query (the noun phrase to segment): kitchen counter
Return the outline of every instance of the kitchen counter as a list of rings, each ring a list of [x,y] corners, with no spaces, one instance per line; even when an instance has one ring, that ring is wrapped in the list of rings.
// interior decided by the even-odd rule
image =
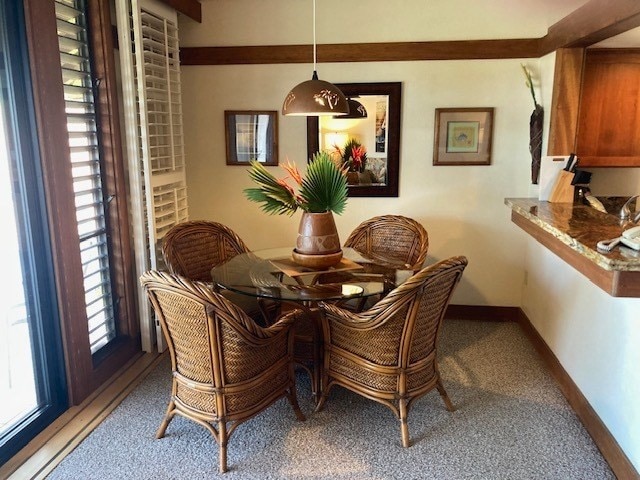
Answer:
[[[640,253],[624,246],[617,246],[611,253],[602,253],[597,251],[596,245],[598,241],[614,238],[620,236],[623,228],[617,215],[601,212],[587,205],[572,203],[552,203],[530,198],[507,198],[504,203],[512,209],[512,221],[568,263],[585,275],[594,283],[613,296],[630,297],[640,297]]]

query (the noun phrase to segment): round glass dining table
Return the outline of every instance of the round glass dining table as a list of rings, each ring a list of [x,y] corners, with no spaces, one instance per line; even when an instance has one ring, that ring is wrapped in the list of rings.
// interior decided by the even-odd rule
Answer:
[[[212,281],[217,287],[253,297],[293,302],[299,302],[310,305],[320,301],[333,301],[384,294],[402,283],[413,274],[413,270],[408,270],[408,266],[391,259],[380,257],[367,257],[352,248],[343,248],[343,258],[339,264],[322,271],[302,267],[294,263],[291,257],[292,247],[262,250],[240,254],[211,270]]]
[[[212,269],[211,274],[214,285],[219,288],[258,298],[259,302],[268,299],[285,303],[295,303],[304,313],[301,323],[297,323],[296,344],[294,361],[305,368],[311,376],[312,392],[317,401],[321,386],[322,352],[322,335],[317,304],[321,301],[348,301],[354,298],[361,309],[368,296],[385,294],[408,279],[413,273],[409,266],[390,259],[380,257],[374,258],[364,256],[352,248],[343,248],[343,258],[339,264],[322,271],[302,267],[294,263],[291,257],[292,247],[243,253]]]

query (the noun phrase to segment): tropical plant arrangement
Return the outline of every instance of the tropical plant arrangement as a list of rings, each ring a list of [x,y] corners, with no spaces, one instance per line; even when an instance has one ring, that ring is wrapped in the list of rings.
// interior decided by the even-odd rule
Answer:
[[[359,172],[361,173],[365,171],[367,156],[365,147],[356,140],[351,137],[342,149],[335,144],[334,147],[336,154],[340,156],[342,164],[349,172]]]
[[[333,212],[340,215],[344,210],[347,200],[347,182],[344,170],[340,169],[332,160],[330,154],[326,152],[317,152],[307,167],[306,175],[303,177],[294,163],[288,163],[282,166],[290,176],[279,180],[267,170],[263,165],[253,160],[248,174],[258,187],[244,189],[245,196],[251,201],[261,203],[262,210],[269,214],[284,214],[291,215],[299,209],[311,213]],[[293,180],[295,187],[289,184],[287,180]]]

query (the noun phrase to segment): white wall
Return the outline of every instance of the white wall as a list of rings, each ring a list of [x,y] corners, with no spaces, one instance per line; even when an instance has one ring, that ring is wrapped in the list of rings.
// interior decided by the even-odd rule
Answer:
[[[514,233],[503,198],[528,196],[531,160],[528,151],[528,122],[533,106],[518,60],[476,61],[456,61],[318,64],[319,77],[333,82],[400,81],[403,85],[402,100],[399,198],[350,198],[345,214],[335,219],[343,240],[360,221],[375,215],[394,213],[412,217],[423,223],[430,235],[430,262],[462,253],[471,261],[453,302],[466,304],[519,306],[521,293],[523,241]],[[184,67],[182,75],[188,169],[187,173],[191,218],[212,218],[230,225],[254,249],[293,244],[299,217],[268,217],[243,197],[242,190],[251,186],[245,168],[225,166],[223,110],[257,109],[280,110],[284,97],[293,86],[311,76],[312,67],[308,64]],[[503,0],[491,0],[480,7],[475,1],[437,1],[427,9],[422,1],[412,0],[401,9],[380,0],[368,2],[365,10],[360,2],[327,0],[318,2],[318,42],[420,40],[451,38],[502,38],[542,35],[550,23],[565,15],[577,1],[544,10],[530,2],[522,2],[521,9],[506,8]],[[310,43],[311,2],[279,0],[264,2],[218,0],[203,2],[203,25],[185,19],[181,21],[181,46]],[[432,166],[435,107],[495,107],[492,166]],[[306,119],[279,116],[279,153],[281,162],[288,158],[303,168],[306,162]],[[537,70],[537,60],[526,60],[533,70]],[[505,19],[516,14],[517,25]],[[358,30],[349,19],[364,27]],[[482,16],[483,22],[469,20]]]
[[[481,60],[477,61],[445,61],[318,64],[320,78],[335,82],[396,81],[403,82],[400,158],[400,193],[398,198],[351,198],[344,215],[335,219],[343,239],[361,220],[376,215],[396,212],[421,221],[430,233],[430,262],[461,253],[469,257],[470,264],[453,301],[457,303],[519,306],[521,297],[523,244],[512,228],[503,198],[530,196],[530,157],[528,151],[528,122],[533,106],[518,60]],[[292,244],[299,217],[268,217],[243,197],[242,190],[251,186],[245,168],[225,165],[223,110],[280,110],[284,97],[293,86],[310,77],[312,68],[309,64],[210,66],[184,67],[182,75],[188,169],[187,173],[191,218],[212,218],[232,226],[253,249]],[[551,24],[585,1],[564,2],[561,6],[546,0],[547,8],[540,8],[540,2],[521,2],[517,9],[501,0],[483,2],[438,0],[426,9],[420,0],[410,0],[400,9],[380,0],[370,1],[366,10],[356,1],[321,0],[317,7],[318,42],[377,41],[521,37],[542,35]],[[280,0],[257,2],[250,0],[214,0],[203,2],[203,24],[181,18],[181,46],[309,43],[311,2]],[[432,166],[435,107],[495,107],[492,166]],[[304,169],[306,158],[306,119],[279,116],[279,160],[291,159]],[[553,55],[542,60],[524,60],[537,77],[550,78],[553,70]],[[548,108],[551,98],[551,85],[536,85],[538,100]],[[348,19],[357,19],[361,26],[376,24],[376,29],[354,28]],[[469,22],[463,19],[482,17],[484,22]]]

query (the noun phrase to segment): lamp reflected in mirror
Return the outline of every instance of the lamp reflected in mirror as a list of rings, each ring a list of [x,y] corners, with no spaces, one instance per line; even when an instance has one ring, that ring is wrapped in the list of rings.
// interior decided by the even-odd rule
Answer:
[[[368,114],[366,109],[364,105],[358,101],[351,98],[347,98],[347,102],[349,107],[349,113],[345,115],[335,116],[333,118],[346,119],[352,119],[367,118]]]

